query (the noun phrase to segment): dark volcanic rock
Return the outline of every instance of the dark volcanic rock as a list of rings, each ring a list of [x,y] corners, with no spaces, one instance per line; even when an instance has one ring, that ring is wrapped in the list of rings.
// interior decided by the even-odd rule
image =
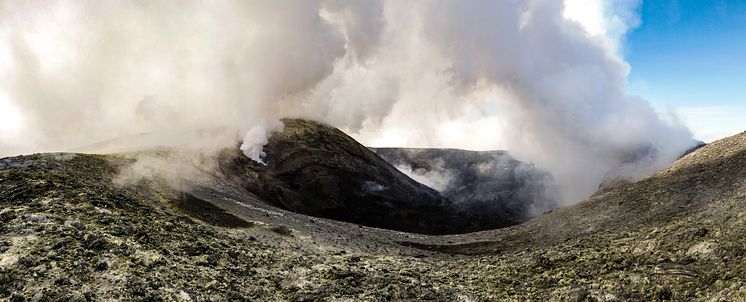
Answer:
[[[517,224],[556,207],[557,197],[550,174],[538,170],[531,165],[515,160],[503,151],[480,152],[450,149],[438,149],[366,148],[338,129],[312,121],[293,119],[284,119],[285,131],[274,134],[265,148],[267,166],[255,162],[236,152],[225,152],[220,163],[221,171],[233,181],[269,204],[299,213],[388,229],[428,234],[462,233],[503,227]],[[428,183],[423,184],[416,181],[418,174],[431,174],[435,177],[448,178],[448,182],[441,188]],[[401,172],[402,167],[411,171],[408,175]]]
[[[285,131],[274,134],[265,148],[267,166],[261,165],[238,153],[227,153],[221,163],[222,171],[241,186],[272,205],[304,214],[350,222],[376,227],[420,233],[435,234],[456,233],[493,228],[493,223],[476,223],[464,212],[434,190],[413,180],[393,167],[373,152],[339,130],[313,121],[290,119],[284,119]]]
[[[517,224],[558,206],[558,194],[550,174],[537,169],[532,165],[514,159],[505,151],[473,151],[454,149],[386,148],[370,148],[390,163],[414,178],[439,190],[441,194],[471,216],[491,221],[493,226],[499,227]]]

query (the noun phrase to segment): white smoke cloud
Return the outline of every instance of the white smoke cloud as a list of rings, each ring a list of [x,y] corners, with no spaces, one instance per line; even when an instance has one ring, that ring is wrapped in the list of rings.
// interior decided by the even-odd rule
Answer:
[[[249,130],[244,137],[240,149],[246,156],[257,162],[265,164],[264,159],[266,155],[262,148],[269,142],[269,135],[274,131],[281,131],[283,127],[282,123],[276,121],[270,126],[268,126],[263,123],[258,124]]]
[[[443,168],[443,162],[437,162],[427,169],[413,169],[411,165],[401,164],[394,166],[400,171],[412,179],[437,191],[442,193],[449,187],[454,177],[451,172]]]
[[[622,38],[629,30],[638,27],[641,21],[639,17],[638,10],[643,1],[639,0],[608,0],[604,1],[596,0],[564,0],[564,7],[563,16],[567,19],[577,22],[584,28],[589,35],[602,38],[606,44],[611,50],[616,51]]]
[[[26,146],[31,151],[68,149],[102,140],[144,132],[152,133],[220,127],[235,129],[241,136],[259,123],[276,123],[280,101],[294,94],[306,92],[332,71],[334,61],[346,55],[344,33],[320,16],[321,4],[310,1],[232,1],[208,3],[201,1],[170,2],[166,1],[140,2],[58,1],[4,1],[0,7],[0,49],[10,59],[0,72],[0,89],[22,113],[25,122],[24,139],[13,143]]]
[[[277,125],[279,116],[297,116],[318,119],[347,130],[363,142],[380,145],[394,142],[402,146],[508,149],[515,155],[553,173],[569,202],[591,194],[608,171],[619,167],[641,150],[654,150],[650,164],[631,170],[632,177],[640,177],[666,165],[690,144],[691,134],[684,127],[663,121],[644,100],[626,95],[625,81],[629,68],[616,49],[626,30],[635,26],[638,1],[604,0],[590,16],[601,15],[597,32],[584,23],[588,16],[573,14],[574,4],[553,0],[455,1],[257,1],[192,1],[102,2],[94,1],[8,1],[0,3],[0,58],[10,58],[0,65],[0,90],[21,113],[24,123],[20,138],[0,143],[0,154],[71,149],[111,138],[147,133],[158,144],[191,142],[189,146],[216,143],[197,134],[200,129],[220,129],[233,135],[221,141],[227,147],[244,138],[242,150],[252,158],[261,159],[261,146]]]

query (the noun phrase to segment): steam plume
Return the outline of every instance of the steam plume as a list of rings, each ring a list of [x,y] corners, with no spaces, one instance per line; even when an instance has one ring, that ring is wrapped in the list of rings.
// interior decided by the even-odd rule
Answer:
[[[107,139],[149,133],[158,145],[184,145],[196,148],[219,149],[240,142],[246,155],[261,161],[261,147],[272,132],[281,128],[278,117],[297,116],[319,119],[347,130],[366,144],[511,150],[512,154],[551,172],[559,183],[566,201],[576,200],[591,194],[611,169],[630,177],[641,177],[669,163],[691,144],[691,133],[673,119],[662,119],[644,100],[626,94],[625,82],[629,67],[616,52],[616,43],[628,26],[620,26],[608,35],[588,33],[579,23],[564,17],[564,3],[554,0],[452,1],[256,1],[154,1],[138,2],[62,1],[5,1],[0,4],[0,90],[21,113],[24,125],[15,137],[0,135],[0,153],[68,150]],[[604,1],[607,7],[623,7],[626,15],[637,1]],[[201,129],[223,129],[221,137],[194,134]]]

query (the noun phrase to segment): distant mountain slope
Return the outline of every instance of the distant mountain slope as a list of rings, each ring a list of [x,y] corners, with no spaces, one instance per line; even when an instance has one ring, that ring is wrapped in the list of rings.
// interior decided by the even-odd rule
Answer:
[[[500,231],[500,241],[486,241],[461,247],[451,246],[449,250],[471,253],[519,249],[528,242],[558,243],[574,237],[588,235],[602,231],[634,229],[642,227],[663,225],[687,217],[692,226],[705,223],[713,223],[735,217],[746,217],[746,132],[741,134],[718,141],[694,150],[674,163],[668,168],[640,181],[623,185],[574,205],[561,208],[516,227]]]
[[[415,179],[438,190],[442,195],[465,211],[472,213],[490,212],[494,217],[505,216],[504,220],[519,223],[557,207],[558,197],[550,174],[540,171],[533,166],[514,159],[506,151],[473,151],[453,149],[387,148],[370,148],[393,165]]]
[[[630,164],[634,164],[640,160],[640,158],[650,158],[651,149],[644,149],[639,153],[631,156],[615,169],[609,170],[598,186],[598,190],[592,195],[594,196],[608,192],[620,186],[635,182],[634,178],[629,176],[625,176],[625,165]],[[692,140],[692,147],[684,151],[679,158],[683,157],[696,150],[706,145],[704,142],[697,140]]]

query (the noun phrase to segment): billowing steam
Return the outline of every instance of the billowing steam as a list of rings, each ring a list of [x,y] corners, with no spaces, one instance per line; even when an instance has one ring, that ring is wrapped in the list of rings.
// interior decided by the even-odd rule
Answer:
[[[625,15],[610,13],[614,31],[592,33],[565,15],[564,3],[556,0],[424,1],[259,0],[255,1],[110,1],[0,1],[0,95],[21,113],[22,127],[12,134],[0,134],[0,153],[71,150],[116,137],[129,137],[146,133],[155,144],[187,146],[214,150],[241,142],[245,155],[261,161],[262,148],[271,132],[280,129],[279,116],[297,116],[318,119],[347,130],[366,144],[510,150],[516,156],[551,172],[559,183],[565,199],[571,201],[590,195],[610,170],[623,171],[624,177],[640,177],[669,163],[691,144],[691,133],[671,118],[662,119],[644,100],[626,95],[625,82],[629,67],[617,54],[617,42],[627,27]],[[627,15],[637,2],[633,0],[599,0],[604,8],[620,8]],[[219,131],[223,136],[207,135],[202,131]]]
[[[438,162],[437,161],[432,165],[435,167],[429,170],[419,169],[413,169],[410,165],[398,164],[394,166],[403,173],[414,180],[431,188],[441,193],[447,190],[453,181],[454,177],[451,172],[445,169],[444,170],[442,161]]]

